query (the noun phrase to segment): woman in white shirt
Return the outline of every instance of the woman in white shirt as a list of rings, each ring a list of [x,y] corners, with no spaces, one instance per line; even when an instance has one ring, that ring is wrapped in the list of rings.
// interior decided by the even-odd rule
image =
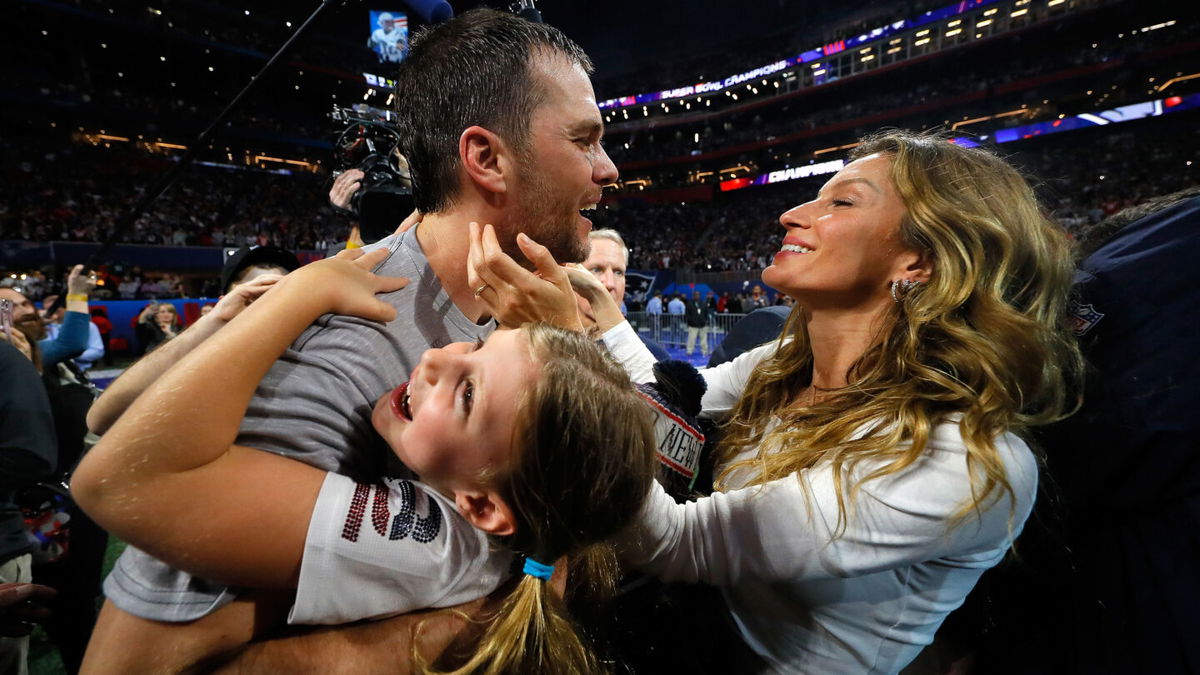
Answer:
[[[1008,164],[983,149],[967,149],[935,136],[890,132],[863,140],[849,163],[810,200],[779,217],[787,234],[763,281],[797,300],[781,338],[707,372],[703,414],[723,421],[716,494],[679,506],[656,486],[635,530],[625,539],[627,561],[666,580],[719,585],[739,634],[771,671],[810,673],[896,673],[916,656],[985,570],[1001,560],[1030,512],[1036,488],[1037,463],[1021,434],[1030,427],[1058,419],[1070,408],[1069,388],[1082,364],[1065,322],[1072,267],[1066,233],[1043,215],[1027,182]],[[638,381],[648,378],[651,362],[634,333],[586,275],[571,273],[580,291],[592,304],[610,350]],[[475,274],[484,282],[503,286],[486,238],[476,243]]]

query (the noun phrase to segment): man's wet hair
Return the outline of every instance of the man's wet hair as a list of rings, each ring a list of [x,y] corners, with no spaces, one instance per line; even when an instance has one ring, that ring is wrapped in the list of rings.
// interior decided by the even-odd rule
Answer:
[[[578,45],[552,26],[531,22],[512,14],[486,9],[470,10],[446,23],[420,31],[413,39],[411,53],[398,70],[396,96],[402,147],[411,167],[416,207],[423,213],[436,213],[450,207],[458,195],[459,141],[462,131],[474,124],[495,132],[523,158],[529,147],[530,124],[534,111],[545,97],[545,88],[532,71],[535,55],[559,56],[591,73],[593,69],[590,59]]]

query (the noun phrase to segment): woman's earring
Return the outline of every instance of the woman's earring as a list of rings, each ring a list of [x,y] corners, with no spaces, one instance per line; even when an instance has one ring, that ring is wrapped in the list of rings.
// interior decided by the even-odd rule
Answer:
[[[891,296],[894,302],[898,304],[914,289],[922,282],[908,279],[902,280],[895,280],[891,282],[890,289]]]

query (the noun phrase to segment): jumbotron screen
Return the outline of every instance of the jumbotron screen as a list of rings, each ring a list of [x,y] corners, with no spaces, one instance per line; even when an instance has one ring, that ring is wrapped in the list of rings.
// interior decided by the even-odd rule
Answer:
[[[381,63],[400,63],[407,54],[409,49],[408,20],[406,14],[397,11],[371,10],[369,14],[370,26],[370,36],[367,44],[377,55]]]

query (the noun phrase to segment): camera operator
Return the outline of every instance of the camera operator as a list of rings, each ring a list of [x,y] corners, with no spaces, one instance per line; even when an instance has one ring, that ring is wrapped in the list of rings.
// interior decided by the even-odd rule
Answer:
[[[420,221],[420,216],[414,208],[410,167],[406,157],[398,149],[393,113],[369,108],[336,108],[331,116],[335,122],[350,125],[340,133],[335,144],[335,154],[340,170],[335,172],[329,195],[330,203],[340,212],[355,220],[344,247],[330,249],[326,255],[334,255],[340,250],[358,248],[375,242],[390,234],[396,233]],[[397,228],[396,213],[410,213]]]

